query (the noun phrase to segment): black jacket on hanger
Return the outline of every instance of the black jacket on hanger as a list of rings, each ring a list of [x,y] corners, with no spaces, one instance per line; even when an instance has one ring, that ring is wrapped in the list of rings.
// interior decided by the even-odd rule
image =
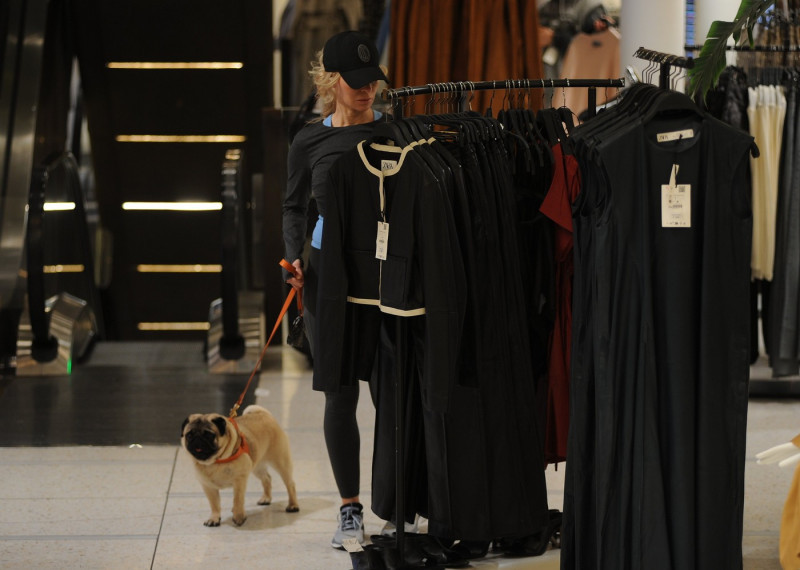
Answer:
[[[323,349],[326,364],[315,361],[315,383],[335,387],[338,382],[353,381],[347,366],[348,355],[361,353],[367,337],[381,339],[378,345],[380,375],[373,468],[373,511],[385,518],[393,517],[395,501],[393,380],[398,357],[404,358],[406,448],[404,469],[405,511],[409,520],[417,512],[429,518],[429,533],[447,538],[488,541],[502,536],[527,536],[542,530],[549,521],[542,455],[535,408],[529,344],[524,320],[511,179],[502,141],[479,140],[475,116],[462,116],[461,138],[450,145],[429,138],[406,144],[413,127],[402,120],[388,125],[331,168],[331,198],[323,237],[319,329],[331,353]],[[380,217],[381,188],[389,225],[388,260],[377,264],[374,260],[377,221]],[[378,265],[380,289],[370,300],[364,291],[347,284]],[[370,329],[347,317],[354,306],[377,308],[379,325],[370,320]],[[386,266],[404,258],[406,280],[387,277]],[[403,319],[406,326],[405,352],[396,353],[396,320]],[[430,358],[437,358],[437,367],[452,366],[452,374],[430,375]],[[403,284],[404,306],[385,294]],[[379,144],[386,136],[399,143],[396,148]],[[382,174],[377,168],[388,159],[391,168]],[[429,327],[446,321],[449,330]]]

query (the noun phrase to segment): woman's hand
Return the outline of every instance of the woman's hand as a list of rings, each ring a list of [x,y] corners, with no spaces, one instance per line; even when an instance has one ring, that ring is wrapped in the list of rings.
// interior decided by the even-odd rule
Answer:
[[[292,264],[295,268],[295,274],[285,281],[289,284],[297,291],[301,291],[304,285],[304,274],[302,268],[302,261],[299,259],[297,259],[292,262]]]

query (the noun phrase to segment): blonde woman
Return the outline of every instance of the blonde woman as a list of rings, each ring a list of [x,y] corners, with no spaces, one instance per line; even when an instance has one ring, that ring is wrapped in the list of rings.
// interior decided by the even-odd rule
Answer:
[[[304,290],[304,321],[313,359],[314,349],[314,316],[316,305],[319,259],[326,202],[328,169],[342,153],[370,136],[374,123],[381,118],[381,113],[372,108],[380,80],[388,81],[379,63],[379,54],[373,41],[358,32],[347,31],[332,36],[318,55],[318,61],[312,63],[310,73],[316,88],[321,117],[302,128],[293,141],[288,155],[288,182],[283,204],[283,232],[286,258],[297,268],[297,276],[286,281],[297,290]],[[363,508],[360,502],[360,444],[356,413],[360,387],[357,382],[334,392],[327,391],[324,418],[324,434],[333,473],[342,501],[337,529],[331,543],[334,548],[343,549],[342,542],[348,538],[355,538],[364,543]],[[302,257],[306,236],[308,206],[311,199],[315,199],[319,217],[313,231],[308,265],[304,265]],[[325,387],[315,385],[313,389],[325,391]]]

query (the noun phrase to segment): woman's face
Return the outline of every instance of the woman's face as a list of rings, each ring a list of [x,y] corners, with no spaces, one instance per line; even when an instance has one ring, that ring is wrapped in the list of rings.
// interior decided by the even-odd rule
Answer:
[[[347,84],[341,76],[336,86],[336,95],[337,109],[348,110],[356,114],[363,113],[372,107],[377,91],[378,81],[372,82],[358,89],[354,89]]]

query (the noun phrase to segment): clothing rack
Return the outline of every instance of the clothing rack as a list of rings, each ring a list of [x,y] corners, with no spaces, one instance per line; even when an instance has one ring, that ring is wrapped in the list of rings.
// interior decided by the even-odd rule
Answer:
[[[796,45],[755,45],[751,46],[747,45],[725,45],[725,51],[755,52],[784,53],[800,52],[800,46]],[[686,51],[697,52],[703,48],[703,44],[688,45],[683,46]]]
[[[749,385],[749,396],[754,397],[781,398],[800,398],[800,377],[795,375],[787,376],[773,377],[760,366],[753,366],[751,370]],[[746,45],[726,45],[724,50],[745,53],[755,53],[778,54],[800,53],[800,45],[792,44],[774,45]],[[690,52],[696,52],[701,50],[703,45],[690,45],[686,44],[685,49]],[[783,23],[788,23],[785,19]],[[772,367],[768,365],[767,369]]]
[[[784,43],[785,44],[755,45],[725,45],[725,51],[734,52],[738,54],[753,54],[743,60],[739,60],[735,65],[745,68],[749,74],[751,70],[757,70],[755,76],[749,75],[748,80],[757,84],[763,81],[772,84],[780,83],[787,79],[796,82],[796,75],[793,71],[797,69],[798,56],[789,54],[800,54],[800,45]],[[703,44],[691,45],[684,46],[687,52],[698,52],[703,49]],[[766,54],[757,59],[754,54]],[[789,70],[788,75],[785,70]]]
[[[465,111],[469,95],[475,91],[486,90],[500,90],[556,88],[585,88],[589,89],[588,108],[592,117],[596,114],[596,88],[625,88],[625,79],[565,79],[515,79],[484,81],[477,82],[465,81],[427,84],[419,86],[408,86],[384,90],[381,95],[383,101],[391,104],[393,119],[401,119],[403,115],[402,99],[419,95],[448,93],[457,95],[460,109]],[[395,516],[396,524],[395,547],[402,561],[404,559],[405,551],[404,457],[403,446],[405,435],[404,407],[406,366],[405,359],[407,326],[403,318],[397,318],[396,323],[396,337],[395,400],[395,469],[396,497]]]
[[[588,108],[593,115],[596,109],[596,88],[623,88],[625,84],[625,78],[611,79],[565,79],[514,79],[483,81],[475,82],[467,81],[435,83],[418,86],[410,86],[383,90],[382,99],[392,104],[392,112],[396,118],[402,118],[402,106],[400,102],[402,98],[407,97],[426,94],[452,93],[458,95],[461,109],[463,110],[469,94],[480,90],[508,90],[521,89],[525,90],[553,88],[588,88]]]
[[[634,54],[634,57],[660,64],[659,83],[659,87],[665,89],[669,89],[669,79],[673,68],[691,69],[694,65],[694,59],[647,49],[640,46]]]

